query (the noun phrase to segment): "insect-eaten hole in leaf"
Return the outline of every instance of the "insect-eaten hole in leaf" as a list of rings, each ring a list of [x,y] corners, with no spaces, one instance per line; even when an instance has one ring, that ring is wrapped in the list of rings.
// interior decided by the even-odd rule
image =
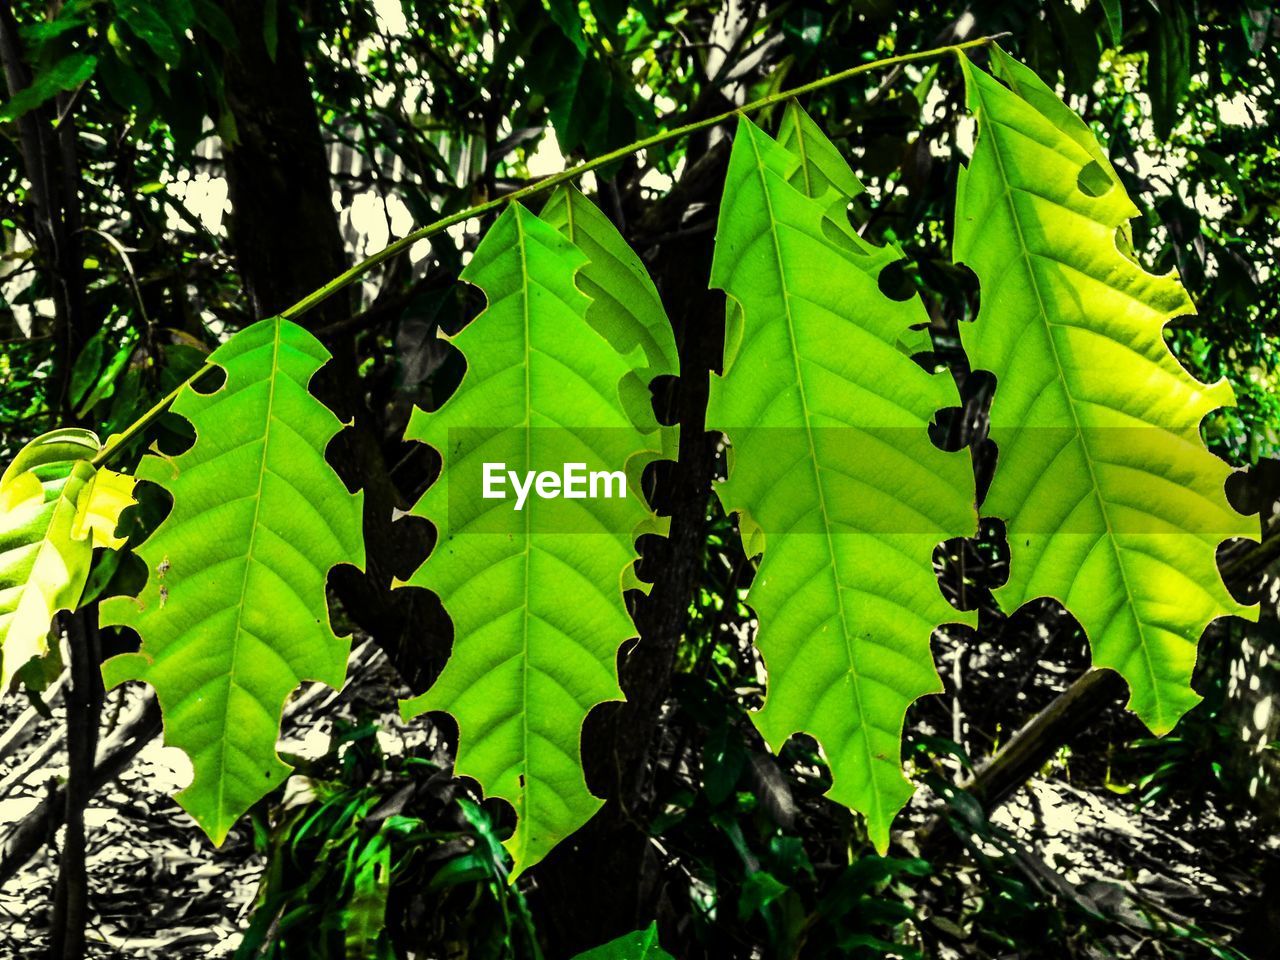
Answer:
[[[890,299],[899,302],[909,301],[918,293],[915,265],[909,261],[900,259],[891,262],[882,268],[877,278],[877,285],[881,293]]]
[[[119,534],[128,538],[129,544],[135,545],[145,541],[172,511],[174,501],[171,493],[159,484],[148,480],[140,480],[134,487],[135,502],[122,511],[118,529]],[[157,571],[150,571],[138,555],[130,551],[121,551],[118,564],[108,580],[95,595],[95,600],[115,596],[137,596],[149,578],[157,576]]]
[[[963,448],[966,444],[968,421],[965,408],[958,406],[937,409],[933,420],[928,425],[928,435],[933,445],[942,451],[955,452]]]
[[[957,319],[963,322],[972,322],[979,316],[981,305],[981,285],[976,274],[968,264],[962,263],[951,264],[946,272],[951,300],[964,304],[964,309]]]
[[[980,443],[986,439],[989,425],[989,409],[996,382],[995,378],[988,370],[966,371],[961,379],[961,404],[957,407],[947,407],[937,411],[929,429],[931,439],[938,448],[951,453]]]
[[[679,422],[679,412],[675,401],[678,396],[679,377],[671,374],[665,374],[655,377],[650,381],[649,388],[653,401],[653,408],[659,422],[664,425],[673,425]]]
[[[643,533],[636,541],[636,548],[640,555],[634,566],[636,578],[647,584],[655,583],[661,570],[670,562],[665,545],[666,538],[656,533]],[[636,605],[633,601],[637,591],[627,590],[625,597],[628,603],[628,610],[633,613]]]
[[[437,341],[434,348],[438,357],[437,364],[430,375],[418,390],[416,405],[428,413],[436,412],[457,390],[465,374],[467,367],[465,356],[458,348],[448,341],[442,339]],[[466,314],[469,318],[473,318],[486,306],[482,296],[473,313]]]
[[[675,466],[674,460],[655,460],[646,464],[641,473],[640,486],[641,493],[645,501],[658,515],[670,515],[673,506],[672,495],[675,484],[673,471]]]
[[[932,560],[933,568],[943,594],[949,604],[959,610],[972,610],[995,605],[990,592],[1006,583],[1008,576],[1008,546],[1004,536],[1004,526],[1001,521],[981,518],[976,536],[951,538],[938,545],[933,552]]]
[[[1090,655],[1087,636],[1077,620],[1058,599],[1045,596],[1029,600],[1010,614],[1003,630],[995,631],[992,639],[997,651],[997,656],[1005,656],[1014,671],[1030,669],[1036,662],[1070,660],[1079,658],[1088,664]]]
[[[1096,198],[1105,195],[1114,185],[1114,181],[1097,160],[1092,160],[1081,169],[1077,179],[1077,188],[1087,196]]]
[[[1225,491],[1228,503],[1236,511],[1245,515],[1261,514],[1266,517],[1271,515],[1280,496],[1280,460],[1263,458],[1245,470],[1233,471],[1225,480]],[[1246,538],[1233,537],[1218,543],[1215,559],[1219,570],[1225,569],[1226,565],[1248,553],[1257,546],[1257,542]],[[1248,605],[1257,601],[1258,581],[1248,577],[1224,577],[1224,583],[1236,602]],[[1220,409],[1215,413],[1222,414],[1226,410]]]
[[[140,649],[141,643],[140,635],[131,627],[113,625],[100,627],[100,640],[103,659],[107,659],[118,654],[135,653]],[[135,600],[135,603],[143,601]]]
[[[819,742],[811,735],[804,733],[794,733],[786,740],[778,754],[778,765],[787,775],[787,782],[801,786],[806,795],[825,794],[833,785],[833,778],[828,761]]]
[[[171,796],[189,787],[194,779],[194,767],[187,753],[178,747],[164,744],[158,737],[143,748],[140,759],[147,766],[149,784],[167,795]],[[140,681],[131,681],[116,688],[119,703],[136,702],[140,695],[153,696],[151,686]],[[116,628],[123,632],[124,628]]]
[[[477,808],[474,812],[479,812],[488,823],[476,823],[468,814],[467,819],[479,832],[487,832],[500,841],[508,840],[514,834],[518,820],[514,806],[505,799],[497,797],[485,797],[481,787],[475,779],[469,776],[458,776],[457,781],[460,788],[458,792],[459,799],[469,801]],[[483,844],[483,837],[476,838]],[[523,780],[523,774],[519,777]]]
[[[375,589],[372,579],[352,564],[340,563],[330,568],[326,576],[327,619],[334,632],[341,637],[352,633],[352,624],[349,616],[337,598],[341,596],[366,596]],[[358,582],[361,586],[355,587]]]
[[[353,452],[354,425],[349,423],[337,430],[325,446],[324,457],[326,463],[340,479],[348,493],[355,493],[362,487],[359,464],[363,461],[361,457]],[[333,399],[311,389],[312,395],[327,401]],[[317,382],[313,377],[312,386]]]
[[[621,700],[608,700],[597,704],[590,709],[583,721],[579,738],[579,755],[582,761],[584,779],[589,792],[599,798],[607,797],[614,788],[617,774],[615,759],[611,752],[599,749],[592,749],[593,745],[611,743],[615,731],[625,731],[628,716],[626,704]],[[624,659],[620,654],[615,664],[620,673],[625,668]]]
[[[427,518],[414,513],[393,508],[392,520],[396,547],[391,573],[398,581],[408,581],[439,543],[439,532],[434,523]],[[408,502],[412,503],[423,494],[420,490]]]
[[[966,549],[973,551],[973,555],[966,557],[965,569],[969,571],[980,570],[982,579],[975,582],[978,587],[993,590],[1002,586],[1008,581],[1010,552],[1005,523],[1002,519],[980,516],[977,535],[973,537],[960,539],[958,543]]]
[[[224,387],[227,379],[227,375],[225,369],[215,364],[205,371],[199,374],[190,384],[190,389],[194,392],[206,396],[216,393]]]

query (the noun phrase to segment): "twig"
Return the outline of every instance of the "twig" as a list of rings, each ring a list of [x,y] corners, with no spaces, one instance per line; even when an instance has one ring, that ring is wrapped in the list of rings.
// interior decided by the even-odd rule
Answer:
[[[0,738],[0,762],[25,744],[34,732],[34,725],[44,714],[34,705],[25,709]],[[46,707],[58,698],[68,675],[63,671],[44,692],[44,702]],[[0,786],[0,800],[5,796],[5,785],[9,782],[7,778]]]
[[[89,797],[120,775],[140,752],[162,732],[160,711],[154,695],[148,694],[120,725],[112,736],[101,744],[89,784]],[[60,786],[44,799],[13,828],[0,847],[0,886],[6,883],[36,855],[62,824],[66,800],[65,788]],[[285,723],[318,704],[320,710],[326,709],[343,692],[317,685],[285,707]],[[352,678],[373,664],[381,652],[371,640],[366,640],[352,652],[348,673]],[[16,770],[5,782],[20,782],[62,745],[58,737],[53,737],[23,765],[21,777]],[[0,798],[4,795],[5,785],[0,785]]]
[[[756,112],[778,103],[837,84],[854,76],[907,63],[932,59],[992,44],[1001,34],[937,48],[871,61],[791,89],[778,92],[723,113],[655,134],[532,183],[520,189],[443,218],[410,233],[363,260],[280,313],[280,318],[293,319],[310,310],[352,284],[374,268],[406,251],[418,242],[510,203],[524,199],[575,179],[586,173],[647,149],[723,123],[736,117]],[[142,432],[165,411],[182,390],[211,367],[204,365],[123,431],[109,440],[90,463],[96,467],[108,462],[123,446]]]

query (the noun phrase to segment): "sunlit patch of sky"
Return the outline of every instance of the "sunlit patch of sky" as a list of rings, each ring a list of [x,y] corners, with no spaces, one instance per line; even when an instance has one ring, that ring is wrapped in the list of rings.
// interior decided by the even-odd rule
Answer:
[[[406,204],[386,185],[333,194],[352,256],[361,259],[417,228]],[[179,204],[213,236],[225,237],[226,219],[231,210],[226,181],[216,166],[196,164],[179,172],[162,188],[168,203],[166,229],[178,235],[193,229],[178,210]],[[1150,183],[1157,197],[1175,192],[1210,222],[1220,222],[1232,208],[1232,199],[1220,183],[1188,180],[1182,173],[1189,160],[1186,150],[1177,147],[1136,153],[1134,174]],[[430,133],[436,148],[458,168],[457,186],[464,186],[483,164],[483,143],[476,139],[458,143],[442,132]],[[1148,96],[1142,92],[1141,66],[1135,58],[1116,64],[1103,60],[1102,77],[1117,70],[1144,119],[1135,132],[1138,138],[1154,141]],[[1218,122],[1225,126],[1252,126],[1267,122],[1267,110],[1256,95],[1241,93],[1217,102]],[[549,126],[525,158],[525,172],[534,179],[562,171],[568,165],[554,132]],[[408,26],[400,0],[373,0],[380,30],[391,40],[393,56],[398,54],[395,38],[407,32]],[[740,23],[742,3],[726,2],[716,19],[714,40],[729,45]],[[405,82],[401,107],[410,112],[429,111],[432,92],[427,80]],[[653,165],[644,171],[640,184],[652,195],[668,191],[684,166],[681,158],[672,177]],[[963,155],[971,155],[977,130],[971,116],[961,116],[950,135]],[[944,107],[944,91],[936,84],[928,91],[921,110],[925,118],[935,118]],[[447,232],[453,243],[460,245],[478,228],[473,222],[452,226]],[[216,160],[219,145],[211,127],[198,152],[204,160]],[[410,249],[410,261],[419,268],[431,251],[430,241],[420,241]],[[0,290],[11,302],[30,278],[6,282],[0,276]],[[375,102],[387,106],[397,92],[391,84],[370,91]],[[641,89],[661,115],[675,110],[675,103]],[[882,200],[887,184],[871,178],[865,180],[872,203]],[[29,331],[32,306],[14,305],[13,310],[20,327]],[[493,36],[485,34],[481,48],[464,59],[473,60],[493,55]],[[909,64],[904,80],[919,85],[928,68]],[[371,54],[384,40],[369,38],[357,53],[358,61]],[[951,144],[934,142],[929,149],[940,158],[949,156]],[[595,176],[586,174],[579,183],[586,192],[595,191]],[[725,89],[739,103],[746,94],[739,84]],[[362,287],[369,298],[376,293],[377,278],[370,278]],[[511,120],[504,118],[499,129],[499,139],[512,133]],[[717,53],[713,42],[706,68],[714,73]],[[52,313],[51,301],[34,305],[41,314]],[[18,249],[30,244],[27,237],[16,238]],[[357,154],[351,162],[358,168],[365,160]],[[402,68],[411,75],[411,64],[401,61]],[[853,140],[855,171],[858,150]],[[1268,265],[1256,265],[1265,275]]]

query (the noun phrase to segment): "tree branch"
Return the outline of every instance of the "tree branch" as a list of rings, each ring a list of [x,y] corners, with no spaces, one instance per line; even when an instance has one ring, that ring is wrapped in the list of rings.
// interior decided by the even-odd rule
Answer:
[[[1108,669],[1095,669],[1085,672],[1021,728],[1006,745],[979,767],[970,779],[959,787],[980,803],[989,814],[1018,790],[1073,736],[1087,727],[1103,708],[1125,696],[1127,687],[1120,675]],[[1225,584],[1235,593],[1244,593],[1260,575],[1280,557],[1280,531],[1280,527],[1267,533],[1260,543],[1222,566],[1221,571]],[[923,828],[922,842],[933,833],[936,821]]]

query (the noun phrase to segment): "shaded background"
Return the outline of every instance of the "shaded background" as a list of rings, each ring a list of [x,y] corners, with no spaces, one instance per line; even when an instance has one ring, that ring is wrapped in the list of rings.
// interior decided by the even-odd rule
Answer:
[[[643,136],[869,60],[995,33],[1090,122],[1139,208],[1135,244],[1148,269],[1179,271],[1200,311],[1168,329],[1169,346],[1198,378],[1231,380],[1240,406],[1208,417],[1205,438],[1242,472],[1231,494],[1265,519],[1264,544],[1223,546],[1223,576],[1241,599],[1263,601],[1261,623],[1219,622],[1205,636],[1196,684],[1206,701],[1158,743],[1122,710],[1123,685],[1091,673],[1079,626],[1052,603],[1004,617],[989,596],[1003,578],[1002,530],[938,550],[938,573],[957,606],[980,609],[979,629],[939,633],[933,646],[947,691],[912,708],[904,756],[923,788],[899,822],[890,858],[875,858],[855,817],[821,797],[830,779],[818,750],[802,736],[771,757],[748,720],[765,687],[742,594],[752,573],[709,488],[723,467],[700,412],[721,351],[723,296],[705,289],[729,140],[719,127],[621,162],[582,183],[648,263],[676,329],[684,375],[655,389],[659,412],[682,425],[681,461],[653,478],[673,538],[643,544],[652,596],[633,599],[641,638],[618,657],[628,705],[597,708],[583,735],[589,782],[609,802],[592,823],[511,887],[499,842],[512,812],[449,776],[453,722],[398,724],[394,698],[429,686],[451,647],[451,624],[430,594],[389,590],[429,549],[431,528],[390,518],[416,499],[438,465],[399,439],[413,404],[434,409],[458,383],[463,363],[434,333],[460,329],[482,302],[457,276],[487,222],[474,220],[415,248],[302,318],[336,355],[319,389],[340,414],[357,422],[330,454],[349,485],[365,487],[370,574],[334,573],[334,608],[360,640],[347,693],[305,692],[286,714],[284,745],[301,774],[253,811],[217,856],[167,796],[183,765],[156,744],[157,721],[136,689],[100,702],[66,697],[58,679],[38,704],[10,697],[0,742],[0,941],[13,957],[66,948],[66,916],[48,907],[55,874],[86,894],[89,956],[347,956],[343,923],[385,911],[387,925],[367,956],[565,957],[657,919],[663,945],[678,957],[1270,957],[1280,940],[1280,855],[1275,830],[1277,587],[1280,401],[1276,260],[1280,189],[1275,82],[1280,25],[1267,5],[1150,0],[950,4],[504,0],[466,2],[182,0],[0,3],[0,52],[9,98],[0,110],[3,252],[0,262],[0,453],[59,423],[117,432],[184,378],[229,334],[294,302],[362,257],[421,225]],[[972,446],[981,490],[994,460],[982,436],[992,377],[968,369],[954,331],[977,310],[977,283],[950,262],[954,176],[974,137],[953,61],[863,74],[804,101],[869,188],[853,213],[873,241],[901,243],[911,263],[891,283],[924,295],[937,354],[959,381],[966,407],[940,417],[939,442]],[[65,636],[103,657],[135,642],[80,617],[63,622]],[[95,570],[91,590],[127,593],[138,574],[129,561]],[[97,738],[98,774],[56,792],[69,767],[85,770]],[[164,509],[145,502],[132,518],[136,543]],[[178,419],[159,430],[169,450],[185,442]],[[81,876],[74,838],[84,835],[88,870]]]

